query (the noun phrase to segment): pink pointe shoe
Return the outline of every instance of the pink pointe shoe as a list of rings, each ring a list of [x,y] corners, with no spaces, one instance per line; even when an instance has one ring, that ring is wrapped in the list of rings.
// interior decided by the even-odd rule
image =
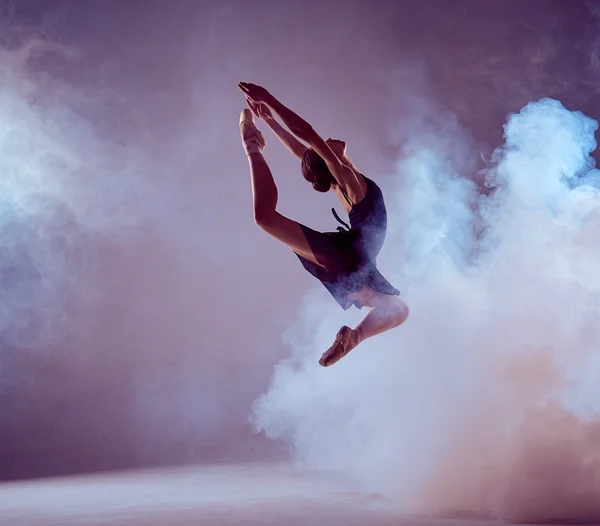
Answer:
[[[345,356],[359,344],[361,340],[359,330],[354,330],[344,325],[338,332],[334,342],[330,348],[325,352],[324,352],[319,361],[319,364],[324,367],[331,366]]]
[[[266,146],[266,142],[263,136],[254,123],[254,117],[250,109],[244,109],[241,113],[239,122],[240,128],[240,132],[244,149],[247,155],[254,153],[260,153]]]

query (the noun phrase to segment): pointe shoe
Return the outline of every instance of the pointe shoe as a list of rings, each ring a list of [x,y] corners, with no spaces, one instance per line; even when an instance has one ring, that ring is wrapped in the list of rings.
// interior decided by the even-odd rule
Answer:
[[[360,343],[360,337],[359,333],[344,325],[338,332],[334,342],[330,348],[320,357],[319,364],[324,367],[327,367],[332,365],[348,354],[352,350]]]
[[[240,132],[244,149],[247,155],[254,153],[260,153],[266,146],[266,142],[263,136],[254,123],[254,117],[250,109],[244,109],[241,113],[239,122],[240,128]]]

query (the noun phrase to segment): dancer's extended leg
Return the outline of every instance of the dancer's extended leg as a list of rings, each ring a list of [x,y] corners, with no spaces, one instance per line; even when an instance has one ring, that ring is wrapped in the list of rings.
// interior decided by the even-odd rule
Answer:
[[[299,223],[288,218],[276,211],[278,192],[272,173],[262,154],[266,144],[260,131],[256,128],[251,111],[246,109],[240,115],[240,131],[243,145],[249,160],[252,184],[254,220],[263,230],[287,245],[295,252],[301,256],[319,265]]]

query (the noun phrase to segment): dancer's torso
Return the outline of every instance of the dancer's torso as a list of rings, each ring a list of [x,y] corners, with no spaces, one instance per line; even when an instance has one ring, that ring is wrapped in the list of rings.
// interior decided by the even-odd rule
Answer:
[[[363,176],[367,184],[367,188],[365,196],[361,201],[351,206],[348,213],[350,221],[350,227],[351,231],[356,232],[358,244],[366,253],[369,257],[374,259],[381,249],[385,238],[387,227],[387,213],[382,192],[378,185],[367,177]],[[350,202],[347,196],[342,189],[342,193],[348,202]]]

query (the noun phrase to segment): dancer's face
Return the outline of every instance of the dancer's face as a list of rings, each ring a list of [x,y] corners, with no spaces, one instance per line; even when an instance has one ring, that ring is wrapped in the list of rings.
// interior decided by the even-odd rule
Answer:
[[[345,157],[347,147],[345,142],[341,140],[329,138],[326,142],[334,153],[335,153],[337,157],[341,159],[341,158]]]

